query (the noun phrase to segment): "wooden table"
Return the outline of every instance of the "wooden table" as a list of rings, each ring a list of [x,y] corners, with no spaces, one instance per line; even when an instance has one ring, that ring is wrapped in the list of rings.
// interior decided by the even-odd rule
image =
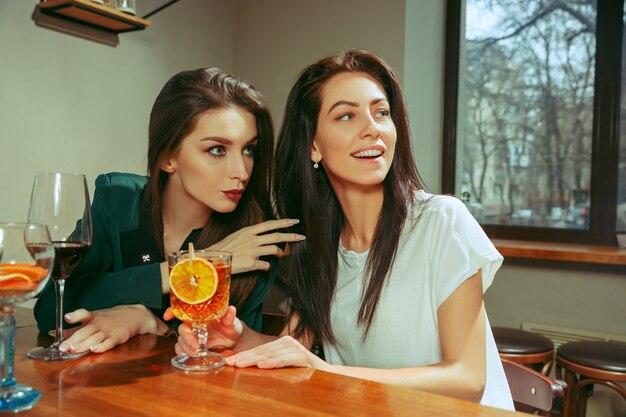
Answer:
[[[272,370],[221,368],[216,374],[187,374],[169,365],[174,352],[174,341],[153,335],[140,336],[104,354],[92,354],[76,360],[60,362],[45,362],[27,359],[26,352],[36,346],[48,346],[53,339],[39,334],[28,315],[18,311],[17,318],[15,365],[15,376],[19,383],[34,387],[44,393],[39,402],[33,409],[19,413],[24,416],[104,416],[108,417],[129,416],[320,416],[406,416],[419,417],[460,416],[503,417],[524,416],[528,414],[513,413],[468,402],[408,389],[302,368]]]

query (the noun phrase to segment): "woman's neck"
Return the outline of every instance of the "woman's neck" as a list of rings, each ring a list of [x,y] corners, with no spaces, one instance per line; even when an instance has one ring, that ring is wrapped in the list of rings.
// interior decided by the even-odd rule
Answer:
[[[188,195],[175,187],[171,187],[167,184],[163,193],[163,241],[166,253],[179,250],[184,241],[192,230],[204,227],[208,220],[211,214],[211,210],[206,206],[196,200],[191,200]]]
[[[383,186],[381,183],[380,186],[363,188],[346,188],[334,187],[335,191],[343,212],[345,220],[341,235],[341,241],[345,249],[360,253],[369,249],[371,245],[380,213],[382,209],[384,194]]]

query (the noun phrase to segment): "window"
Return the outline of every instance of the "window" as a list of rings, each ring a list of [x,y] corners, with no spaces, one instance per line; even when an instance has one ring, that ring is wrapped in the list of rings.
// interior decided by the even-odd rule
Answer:
[[[447,20],[444,119],[443,192],[460,195],[491,237],[518,239],[616,245],[616,231],[626,230],[626,84],[622,82],[622,54],[624,27],[624,0],[448,0]]]

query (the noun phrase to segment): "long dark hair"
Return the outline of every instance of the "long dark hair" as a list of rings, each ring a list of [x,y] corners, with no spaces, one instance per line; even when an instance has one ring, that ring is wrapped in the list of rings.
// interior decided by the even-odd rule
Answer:
[[[310,159],[310,155],[321,105],[323,87],[328,80],[342,72],[366,73],[382,85],[390,105],[391,116],[397,131],[396,149],[390,170],[384,181],[384,201],[377,223],[364,274],[367,281],[362,296],[358,319],[359,324],[365,327],[365,337],[373,320],[385,281],[394,261],[401,232],[407,216],[407,206],[414,192],[423,187],[412,156],[407,112],[397,78],[391,68],[378,57],[366,51],[348,50],[322,59],[304,69],[290,91],[275,156],[277,175],[274,182],[276,209],[280,217],[301,219],[296,229],[308,237],[305,241],[292,246],[292,255],[286,258],[284,283],[293,303],[291,313],[296,313],[301,317],[294,334],[299,337],[308,329],[318,341],[335,343],[330,320],[330,309],[336,286],[339,241],[344,222],[344,215],[323,167],[315,170]]]
[[[158,95],[151,110],[149,127],[148,164],[149,178],[144,200],[152,214],[152,233],[164,257],[163,236],[163,193],[169,177],[160,167],[163,158],[176,152],[179,148],[184,138],[192,132],[199,118],[209,110],[233,107],[240,107],[255,116],[258,143],[255,149],[253,173],[242,197],[234,211],[230,213],[213,212],[208,221],[201,231],[195,243],[198,248],[205,248],[217,242],[243,227],[255,224],[272,217],[272,208],[270,200],[270,193],[273,163],[273,126],[270,114],[259,93],[252,86],[217,68],[202,68],[178,73],[168,80]],[[244,305],[248,295],[254,287],[259,273],[254,272],[238,275],[231,283],[231,303],[239,309]]]

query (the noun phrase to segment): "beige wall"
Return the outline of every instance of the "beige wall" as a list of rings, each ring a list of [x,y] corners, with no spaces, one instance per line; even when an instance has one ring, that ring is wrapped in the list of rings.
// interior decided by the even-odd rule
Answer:
[[[235,0],[235,39],[234,66],[237,74],[253,83],[268,99],[277,127],[282,119],[283,107],[290,88],[300,71],[307,65],[322,57],[342,49],[355,48],[367,49],[384,57],[402,79],[404,42],[404,1],[395,0],[383,3],[374,0],[346,1],[324,0],[313,1],[301,0]]]
[[[561,326],[576,329],[589,330],[626,336],[626,301],[626,275],[623,269],[601,265],[575,265],[560,262],[544,263],[505,260],[505,264],[498,274],[491,288],[487,291],[485,302],[493,325],[517,327],[525,321]]]
[[[443,91],[443,72],[444,66],[443,51],[445,39],[445,1],[435,0],[407,0],[405,13],[404,54],[404,91],[408,106],[412,134],[414,157],[427,188],[436,193],[441,191],[441,151]]]
[[[36,1],[0,1],[0,156],[0,220],[25,221],[33,178],[38,171],[85,172],[91,187],[97,174],[114,170],[144,173],[149,111],[156,95],[166,80],[179,70],[211,65],[232,69],[233,37],[232,1],[184,0],[153,16],[150,27],[144,31],[121,34],[116,48],[36,26],[30,18]],[[163,2],[139,1],[149,11]]]

